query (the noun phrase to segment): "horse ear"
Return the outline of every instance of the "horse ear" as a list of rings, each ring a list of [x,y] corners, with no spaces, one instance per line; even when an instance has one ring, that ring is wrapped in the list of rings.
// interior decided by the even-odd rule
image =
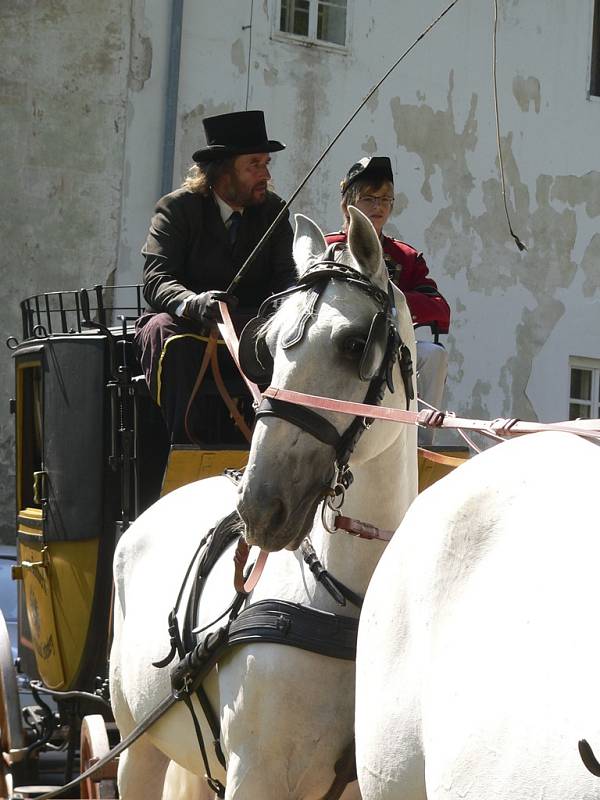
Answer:
[[[347,237],[349,249],[355,261],[365,276],[372,279],[382,267],[383,261],[383,253],[380,241],[371,222],[360,210],[353,206],[348,206],[350,221]]]
[[[299,274],[301,275],[308,266],[316,259],[323,254],[327,247],[325,239],[323,234],[319,227],[310,219],[299,213],[295,215],[296,227],[293,246],[293,255],[297,268]]]

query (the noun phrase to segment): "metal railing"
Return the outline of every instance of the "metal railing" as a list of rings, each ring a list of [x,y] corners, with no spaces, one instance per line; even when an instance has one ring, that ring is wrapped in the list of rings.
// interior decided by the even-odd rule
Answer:
[[[89,317],[103,326],[117,325],[117,317],[138,318],[145,310],[141,284],[107,286],[97,285],[89,289],[49,292],[32,296],[21,301],[23,340],[42,335],[77,334],[89,329],[89,325],[85,325],[85,314],[81,303],[89,302]]]

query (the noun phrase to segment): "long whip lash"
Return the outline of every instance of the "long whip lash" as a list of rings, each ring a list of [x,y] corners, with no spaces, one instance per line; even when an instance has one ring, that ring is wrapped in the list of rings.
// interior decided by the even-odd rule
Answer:
[[[494,0],[493,52],[493,62],[492,66],[496,131],[497,147],[503,202],[507,221],[510,233],[520,251],[527,250],[527,248],[514,231],[511,222],[507,201],[506,190],[505,176],[500,134],[499,111],[497,79],[497,36],[498,14],[498,0]]]
[[[246,87],[245,110],[248,110],[248,106],[250,87],[251,60],[252,50],[252,39],[253,17],[253,12],[254,0],[251,0],[250,9],[250,17],[249,24],[242,27],[242,31],[248,29],[249,33],[248,56],[247,63],[247,78]]]
[[[285,204],[231,282],[227,290],[229,292],[233,292],[256,256],[271,235],[274,229],[304,186],[328,153],[356,116],[393,71],[416,46],[442,19],[460,0],[453,0],[439,15],[415,40],[402,54],[371,90],[341,128],[303,179],[299,185]]]

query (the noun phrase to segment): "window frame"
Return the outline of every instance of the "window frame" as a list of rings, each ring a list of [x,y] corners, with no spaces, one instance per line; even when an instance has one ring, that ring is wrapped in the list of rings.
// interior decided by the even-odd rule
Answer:
[[[572,403],[590,407],[590,419],[596,419],[600,418],[600,359],[585,357],[569,356],[569,374],[567,412],[567,419],[571,420],[576,418],[571,417],[570,408]],[[576,398],[571,396],[571,382],[572,372],[574,369],[583,370],[587,370],[591,372],[590,401],[581,398]]]
[[[274,8],[271,38],[276,41],[296,44],[307,47],[314,47],[342,54],[349,52],[351,8],[352,0],[346,0],[346,27],[345,44],[342,45],[334,42],[317,38],[318,14],[318,8],[319,0],[309,0],[309,23],[307,36],[280,30],[281,8],[282,0],[274,0]]]

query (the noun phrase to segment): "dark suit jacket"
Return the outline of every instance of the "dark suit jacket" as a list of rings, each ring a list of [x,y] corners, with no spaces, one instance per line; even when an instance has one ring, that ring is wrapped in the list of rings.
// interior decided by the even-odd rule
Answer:
[[[283,201],[276,194],[268,193],[265,202],[245,209],[235,244],[232,248],[218,207],[212,195],[204,196],[181,188],[159,199],[142,253],[145,257],[144,276],[144,297],[154,310],[167,312],[174,316],[179,305],[189,295],[212,289],[225,290],[239,269],[283,206]],[[286,213],[236,289],[241,309],[255,310],[267,296],[293,284],[296,278],[292,255],[293,233]]]

